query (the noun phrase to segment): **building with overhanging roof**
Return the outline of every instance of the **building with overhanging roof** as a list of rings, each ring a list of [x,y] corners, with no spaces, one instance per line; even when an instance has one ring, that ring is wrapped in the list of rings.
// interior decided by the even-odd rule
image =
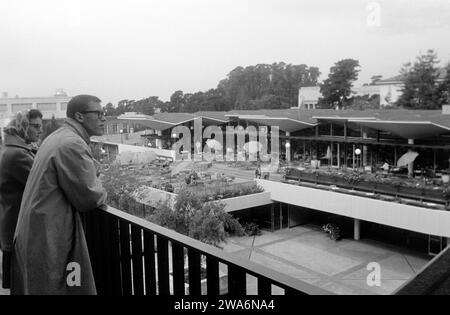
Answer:
[[[172,135],[170,129],[183,124],[193,130],[194,119],[202,119],[203,127],[214,125],[220,126],[225,132],[225,126],[277,126],[280,131],[281,147],[280,152],[284,152],[283,157],[288,159],[302,157],[319,159],[323,156],[329,156],[328,151],[331,151],[332,158],[327,158],[329,163],[334,166],[348,165],[348,154],[354,159],[352,152],[357,147],[362,146],[362,165],[367,166],[381,163],[382,160],[389,160],[392,165],[401,154],[410,149],[425,151],[420,158],[429,158],[429,163],[435,169],[448,162],[448,157],[444,159],[450,147],[450,116],[439,110],[368,110],[364,111],[319,109],[311,110],[284,109],[280,110],[237,110],[226,112],[168,113],[161,113],[150,116],[132,113],[120,116],[118,120],[139,124],[153,130],[153,137],[160,138],[156,147],[160,147],[164,141],[169,149]],[[288,143],[289,151],[283,148]],[[392,151],[387,155],[385,151]],[[385,147],[384,151],[379,149]]]

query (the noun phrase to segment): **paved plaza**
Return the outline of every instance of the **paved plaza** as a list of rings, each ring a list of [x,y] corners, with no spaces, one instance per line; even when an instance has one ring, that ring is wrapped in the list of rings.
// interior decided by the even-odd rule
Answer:
[[[224,247],[224,250],[241,258],[249,260],[319,287],[336,294],[360,295],[373,294],[386,295],[392,293],[415,274],[429,261],[430,257],[408,250],[370,240],[355,241],[350,239],[345,239],[337,242],[330,240],[317,226],[307,225],[298,227],[271,232],[263,231],[262,235],[253,237],[232,237]],[[366,279],[370,272],[366,269],[370,262],[378,262],[381,267],[381,287],[368,287]],[[253,287],[256,293],[256,282],[248,278],[248,286]]]

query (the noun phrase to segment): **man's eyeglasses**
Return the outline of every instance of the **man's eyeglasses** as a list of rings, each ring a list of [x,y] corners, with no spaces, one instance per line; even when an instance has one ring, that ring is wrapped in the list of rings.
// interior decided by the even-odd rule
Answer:
[[[31,126],[35,128],[36,129],[40,130],[42,128],[42,124],[31,124],[30,122],[29,126]]]
[[[104,111],[82,111],[84,112],[79,112],[83,114],[88,113],[97,113],[99,119],[100,119],[106,116],[106,115]]]

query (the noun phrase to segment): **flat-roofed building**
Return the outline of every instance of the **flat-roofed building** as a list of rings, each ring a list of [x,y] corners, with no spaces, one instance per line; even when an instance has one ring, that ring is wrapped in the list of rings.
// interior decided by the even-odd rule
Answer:
[[[9,122],[16,112],[31,109],[37,109],[41,111],[43,115],[43,119],[51,119],[53,116],[57,119],[62,119],[66,117],[67,104],[71,98],[61,90],[57,90],[55,95],[47,97],[8,97],[7,93],[3,93],[0,99],[0,129],[2,138],[3,140],[3,129]]]

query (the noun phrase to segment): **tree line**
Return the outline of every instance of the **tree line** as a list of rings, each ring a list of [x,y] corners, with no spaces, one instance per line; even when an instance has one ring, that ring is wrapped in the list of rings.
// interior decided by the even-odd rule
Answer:
[[[154,96],[138,100],[121,100],[115,107],[111,102],[105,106],[106,114],[110,116],[117,116],[129,111],[152,115],[156,112],[184,112],[246,110],[269,109],[286,109],[298,105],[298,92],[300,87],[319,86],[322,97],[319,101],[319,108],[335,108],[362,109],[379,108],[380,100],[379,95],[371,95],[355,96],[352,92],[353,83],[357,80],[360,69],[359,61],[354,59],[344,59],[337,62],[330,68],[328,77],[319,84],[320,71],[318,67],[310,66],[304,64],[294,65],[281,62],[270,64],[260,64],[244,67],[238,66],[229,73],[227,77],[219,82],[216,88],[204,92],[188,93],[178,90],[171,95],[170,100],[165,102]],[[404,64],[400,70],[401,77],[404,82],[403,94],[391,107],[415,109],[438,109],[444,104],[450,104],[450,64],[443,68],[438,67],[437,53],[433,50],[429,50],[417,57],[415,62]],[[374,75],[369,83],[364,85],[373,85],[383,77],[379,75]],[[443,70],[446,74],[444,79],[438,77]]]
[[[303,64],[299,65],[287,64],[283,62],[270,64],[261,64],[244,67],[237,67],[230,72],[227,77],[219,82],[216,88],[204,92],[188,93],[178,90],[172,94],[169,101],[165,102],[154,96],[139,100],[120,100],[116,106],[109,102],[105,107],[107,115],[119,115],[127,111],[132,111],[152,115],[157,111],[164,112],[186,112],[190,113],[200,111],[229,111],[235,109],[281,109],[297,106],[299,88],[305,86],[317,86],[320,73],[319,68]]]

